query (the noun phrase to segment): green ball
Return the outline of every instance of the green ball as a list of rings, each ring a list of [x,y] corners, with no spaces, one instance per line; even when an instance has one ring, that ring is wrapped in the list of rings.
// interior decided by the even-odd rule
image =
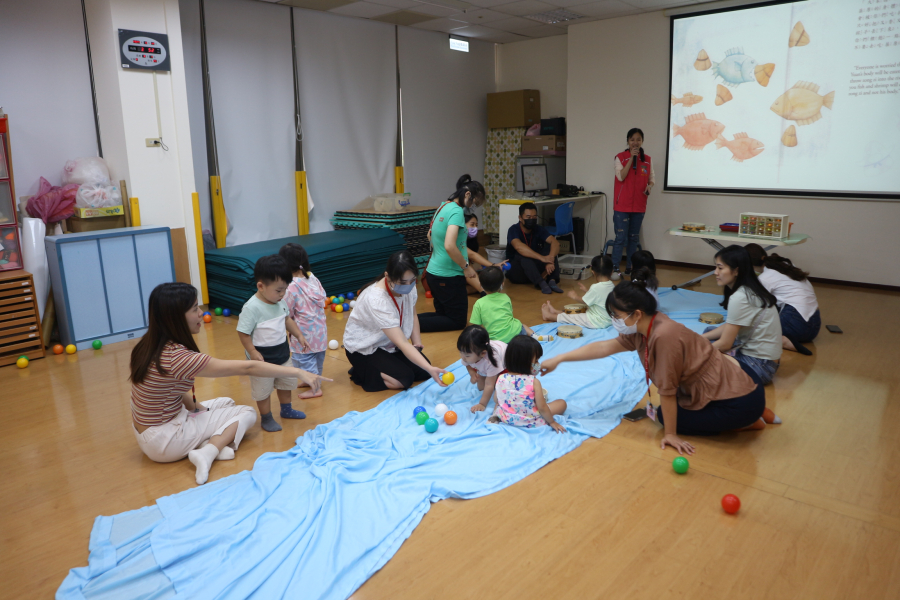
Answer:
[[[23,359],[29,360],[27,356],[28,355],[20,355],[18,359]]]
[[[429,418],[425,423],[424,426],[427,432],[432,433],[436,432],[438,428],[439,424],[437,420],[433,418]]]
[[[214,310],[215,315],[217,316],[221,316],[223,312],[222,308],[220,307],[216,307]]]
[[[418,425],[422,425],[430,418],[426,411],[422,411],[418,413],[417,413],[415,417],[415,419]]]
[[[99,350],[102,346],[102,341],[100,340],[95,340],[92,342],[92,346],[95,350]]]
[[[674,459],[672,464],[674,469],[676,473],[680,474],[684,474],[688,471],[689,467],[689,461],[684,456],[679,456]]]

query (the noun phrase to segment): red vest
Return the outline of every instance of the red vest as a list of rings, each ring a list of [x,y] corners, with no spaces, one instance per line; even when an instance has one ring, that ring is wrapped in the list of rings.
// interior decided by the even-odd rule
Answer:
[[[646,212],[647,196],[644,192],[648,184],[651,170],[651,158],[645,154],[642,162],[639,156],[634,159],[636,163],[636,171],[633,164],[625,171],[626,177],[622,182],[615,176],[614,199],[614,210],[621,212],[637,212],[642,213]],[[619,153],[616,157],[623,166],[632,154],[627,150]]]

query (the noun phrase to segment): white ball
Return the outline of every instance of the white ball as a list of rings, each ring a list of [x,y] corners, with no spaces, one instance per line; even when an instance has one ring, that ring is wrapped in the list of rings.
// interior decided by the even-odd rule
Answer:
[[[339,344],[337,340],[331,340],[328,345],[329,349],[333,350],[337,350],[339,348]]]
[[[449,411],[449,407],[443,403],[439,403],[435,408],[435,414],[438,418],[442,418],[445,413]]]
[[[357,302],[356,300],[352,300],[349,304],[351,308],[355,308],[357,304]]]

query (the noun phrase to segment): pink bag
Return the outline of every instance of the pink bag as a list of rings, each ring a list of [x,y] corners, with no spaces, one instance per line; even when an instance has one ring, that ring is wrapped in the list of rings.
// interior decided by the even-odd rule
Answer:
[[[528,129],[525,135],[528,136],[539,136],[541,131],[541,126],[538,122]]]
[[[39,183],[39,192],[27,200],[26,211],[29,216],[42,219],[48,225],[58,222],[74,215],[76,196],[79,186],[78,184],[70,184],[62,187],[52,186],[45,178],[41,177]]]

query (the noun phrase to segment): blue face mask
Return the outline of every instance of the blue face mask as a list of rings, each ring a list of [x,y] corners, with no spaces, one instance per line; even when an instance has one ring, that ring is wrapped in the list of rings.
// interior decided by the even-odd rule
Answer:
[[[416,286],[415,282],[410,284],[392,284],[392,290],[396,293],[402,295],[406,295],[410,293]]]

